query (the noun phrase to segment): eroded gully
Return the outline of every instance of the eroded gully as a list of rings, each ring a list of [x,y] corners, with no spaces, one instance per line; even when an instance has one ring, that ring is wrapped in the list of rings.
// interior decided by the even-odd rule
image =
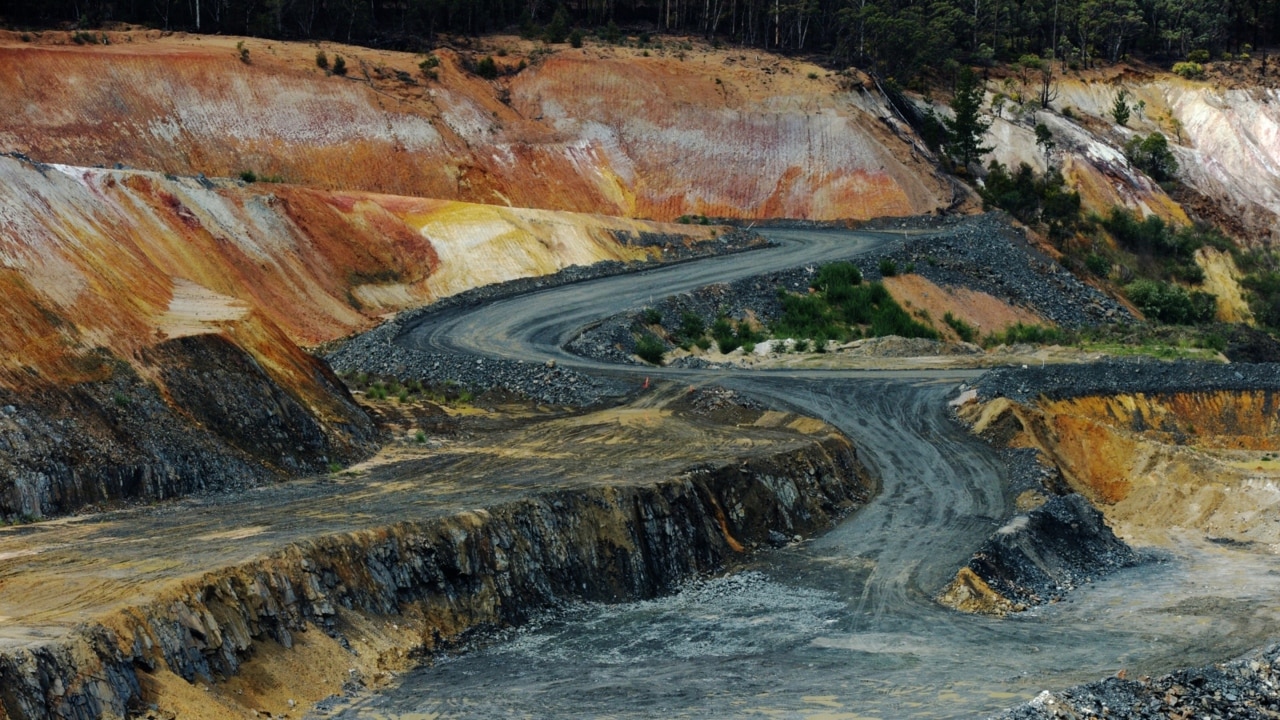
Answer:
[[[945,403],[970,372],[678,371],[609,366],[574,357],[560,349],[575,332],[598,318],[700,285],[868,252],[895,236],[832,231],[769,231],[779,248],[558,288],[428,319],[401,339],[421,346],[533,361],[553,360],[582,369],[640,379],[645,375],[667,375],[692,383],[717,383],[824,420],[848,434],[883,487],[878,497],[825,536],[760,555],[734,575],[694,582],[674,596],[620,605],[571,605],[458,657],[442,659],[407,676],[400,685],[342,711],[341,718],[498,717],[978,717],[1030,698],[1040,690],[1090,680],[1124,669],[1132,676],[1226,658],[1280,634],[1280,616],[1270,600],[1280,588],[1277,564],[1257,555],[1187,546],[1074,591],[1067,601],[1003,619],[962,615],[935,604],[932,598],[1009,512],[999,457],[948,417]]]

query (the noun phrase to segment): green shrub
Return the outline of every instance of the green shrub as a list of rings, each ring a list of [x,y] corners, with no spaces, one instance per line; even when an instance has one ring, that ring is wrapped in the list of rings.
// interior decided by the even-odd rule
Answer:
[[[954,316],[951,312],[947,312],[944,316],[943,320],[957,335],[963,342],[973,342],[977,337],[977,329],[960,319]]]
[[[857,266],[847,261],[832,262],[820,267],[811,285],[815,289],[830,293],[839,288],[845,288],[859,285],[862,281],[861,272]]]
[[[550,44],[557,44],[565,42],[569,32],[570,17],[562,4],[555,12],[550,23],[546,26],[543,36],[544,41]]]
[[[1097,277],[1104,278],[1108,277],[1111,269],[1111,263],[1106,257],[1096,253],[1090,252],[1085,259],[1085,265],[1088,270]]]
[[[623,38],[621,30],[613,20],[611,20],[599,34],[600,38],[609,44],[616,45],[620,43]]]
[[[576,28],[571,31],[568,39],[572,48],[583,48],[584,34],[582,30]]]
[[[237,43],[236,47],[240,61],[246,64],[250,64],[250,52],[243,40],[242,40]]]
[[[881,337],[893,335],[908,338],[917,338],[938,339],[937,332],[915,320],[899,305],[891,299],[874,310],[870,325],[870,335],[877,337]]]
[[[1176,74],[1187,79],[1198,79],[1204,76],[1204,69],[1203,65],[1197,62],[1190,61],[1175,63],[1172,70]]]
[[[492,56],[486,56],[478,61],[475,66],[475,74],[478,76],[487,80],[492,80],[497,78],[499,74],[498,68]]]
[[[431,80],[438,80],[438,68],[440,64],[439,58],[433,55],[426,58],[419,63],[419,67],[423,76]]]
[[[1159,132],[1154,132],[1145,137],[1135,136],[1127,141],[1124,148],[1126,158],[1157,182],[1173,180],[1178,170],[1178,162],[1168,146],[1167,138]]]
[[[340,55],[335,55],[332,71],[334,75],[345,76],[348,70],[345,59]]]
[[[238,173],[241,180],[247,183],[255,183],[258,179],[256,173],[251,170],[245,170]]]
[[[1196,49],[1187,54],[1187,61],[1193,63],[1202,64],[1210,61],[1210,54],[1208,50],[1204,49]]]
[[[980,193],[986,208],[999,207],[1026,224],[1045,226],[1051,238],[1058,239],[1070,236],[1079,225],[1081,200],[1078,192],[1068,190],[1063,175],[1055,169],[1038,177],[1027,163],[1021,163],[1017,171],[1011,174],[1000,162],[992,161],[988,167],[988,174]]]
[[[816,347],[823,348],[828,340],[844,340],[862,336],[862,332],[855,326],[869,326],[867,336],[897,335],[907,337],[937,338],[937,332],[913,319],[895,302],[882,284],[877,282],[850,286],[847,282],[831,281],[829,277],[841,275],[841,270],[829,271],[826,289],[814,294],[803,295],[781,292],[779,297],[783,307],[782,317],[774,324],[773,331],[775,337],[807,338],[814,340]]]
[[[661,366],[665,352],[665,345],[658,338],[651,334],[646,333],[637,340],[635,354],[648,363]]]
[[[1209,333],[1198,338],[1195,342],[1196,347],[1212,350],[1216,352],[1224,352],[1228,346],[1227,338],[1215,332]]]
[[[1024,324],[1019,322],[1007,327],[1004,332],[992,334],[984,340],[984,344],[989,346],[1003,344],[1009,345],[1022,343],[1029,344],[1047,344],[1061,342],[1064,336],[1062,332],[1056,328],[1032,324]]]
[[[681,316],[679,335],[684,338],[691,341],[696,341],[703,337],[706,331],[705,324],[701,316],[694,312],[689,311],[685,311]]]
[[[329,60],[326,53],[322,50],[316,52],[315,60],[317,67],[326,71],[329,67]]]
[[[1142,312],[1150,318],[1166,324],[1195,324],[1211,321],[1216,313],[1216,297],[1208,293],[1199,291],[1190,292],[1179,286],[1161,281],[1142,279],[1129,284],[1124,289],[1127,296]]]
[[[647,325],[660,325],[662,320],[662,312],[655,308],[645,308],[640,314],[642,322]]]
[[[889,258],[885,258],[880,260],[878,268],[880,273],[883,277],[892,277],[897,275],[897,267],[895,262]]]
[[[418,443],[425,443],[427,438],[426,437],[425,432],[421,430],[417,430],[414,436],[414,440]]]

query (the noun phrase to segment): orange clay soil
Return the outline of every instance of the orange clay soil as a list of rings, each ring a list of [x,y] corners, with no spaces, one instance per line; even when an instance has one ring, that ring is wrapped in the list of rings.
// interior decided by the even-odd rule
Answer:
[[[685,214],[751,217],[856,218],[925,213],[949,204],[952,191],[927,162],[880,120],[889,112],[848,78],[805,62],[752,51],[715,49],[665,37],[666,49],[639,50],[599,46],[546,49],[514,38],[485,38],[474,51],[439,50],[434,80],[417,68],[423,56],[335,45],[244,39],[250,62],[240,62],[236,38],[177,35],[139,30],[107,33],[111,45],[75,45],[66,32],[44,32],[23,43],[16,33],[0,32],[0,97],[15,99],[0,120],[0,148],[23,152],[38,160],[81,165],[125,165],[171,173],[227,177],[246,170],[310,186],[670,220]],[[522,60],[528,68],[489,82],[461,69],[462,57],[497,53],[498,66],[514,70]],[[315,65],[317,48],[346,58],[347,76],[329,76]]]
[[[978,432],[989,431],[1005,437],[1009,445],[1038,448],[1061,469],[1071,487],[1096,502],[1121,537],[1144,544],[1169,542],[1172,533],[1187,529],[1211,537],[1256,544],[1271,551],[1280,550],[1280,437],[1277,433],[1276,396],[1265,391],[1086,397],[1057,401],[1042,400],[1030,407],[999,399],[963,410]]]
[[[961,287],[942,287],[919,275],[912,273],[884,278],[884,284],[894,298],[910,313],[925,312],[929,322],[942,336],[944,340],[960,340],[954,330],[943,321],[947,313],[975,328],[980,336],[1001,331],[1016,323],[1043,325],[1051,324],[1029,309],[1014,306],[983,292]]]

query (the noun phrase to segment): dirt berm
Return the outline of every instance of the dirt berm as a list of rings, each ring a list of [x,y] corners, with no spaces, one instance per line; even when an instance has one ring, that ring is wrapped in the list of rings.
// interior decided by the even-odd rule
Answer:
[[[774,537],[815,534],[867,500],[874,489],[849,441],[818,421],[666,388],[625,405],[587,413],[550,414],[529,408],[514,414],[463,408],[457,434],[395,443],[374,464],[340,476],[272,485],[250,493],[0,530],[0,717],[29,719],[114,717],[143,710],[160,717],[217,718],[300,712],[321,699],[385,680],[387,671],[405,667],[414,656],[447,648],[475,629],[515,625],[563,600],[617,601],[653,597],[695,575],[724,569]],[[580,460],[591,447],[599,460],[585,470]]]

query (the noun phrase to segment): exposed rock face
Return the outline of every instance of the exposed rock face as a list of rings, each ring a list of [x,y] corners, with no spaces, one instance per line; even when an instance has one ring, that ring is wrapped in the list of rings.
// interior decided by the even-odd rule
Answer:
[[[493,40],[512,52],[497,62],[505,70],[526,59],[531,67],[491,83],[464,70],[458,53],[439,49],[435,80],[427,80],[417,68],[422,56],[355,48],[329,48],[344,55],[353,70],[348,78],[329,77],[315,66],[312,44],[247,41],[253,63],[240,63],[232,39],[201,37],[165,38],[149,33],[112,33],[112,45],[87,49],[49,37],[25,44],[12,34],[0,35],[0,63],[15,70],[0,82],[0,96],[25,98],[0,121],[0,146],[51,162],[130,166],[185,175],[233,176],[245,169],[316,187],[670,220],[691,213],[743,217],[863,218],[923,213],[949,205],[952,189],[911,146],[886,126],[891,113],[874,95],[843,86],[820,67],[753,51],[750,57],[725,49],[672,56],[665,51],[558,49],[549,57],[512,37]]]
[[[347,463],[372,451],[377,436],[371,421],[324,364],[308,357],[311,383],[328,393],[324,407],[310,406],[276,382],[257,362],[229,339],[219,335],[201,335],[164,342],[147,350],[140,368],[155,380],[149,382],[128,364],[108,357],[100,357],[100,380],[29,391],[0,390],[0,518],[38,517],[64,513],[87,505],[134,499],[165,499],[197,492],[248,486],[277,477],[322,471],[331,462]]]
[[[976,382],[976,399],[959,410],[975,431],[999,447],[1039,457],[1040,482],[1014,488],[1025,493],[1018,500],[1040,507],[1013,519],[979,550],[941,597],[943,601],[962,610],[1002,613],[1051,599],[1085,578],[1095,577],[1138,559],[1124,541],[1160,545],[1180,531],[1191,530],[1220,542],[1269,543],[1278,539],[1269,519],[1276,514],[1277,471],[1270,459],[1276,448],[1276,394],[1280,381],[1277,366],[1200,363],[1112,362],[1093,365],[994,370]]]
[[[942,594],[941,602],[965,611],[1002,613],[1060,599],[1076,586],[1138,560],[1136,553],[1116,537],[1104,521],[1102,514],[1079,494],[1052,497],[1045,504],[1026,514],[1015,516],[986,542]]]
[[[1035,144],[1034,125],[1042,121],[1053,131],[1057,145],[1054,163],[1081,193],[1085,206],[1102,212],[1116,204],[1178,221],[1187,220],[1178,203],[1185,203],[1211,220],[1221,222],[1251,244],[1274,241],[1280,207],[1280,144],[1273,129],[1280,120],[1276,102],[1279,91],[1270,87],[1249,87],[1246,73],[1239,73],[1228,88],[1212,83],[1190,82],[1169,74],[1126,73],[1123,68],[1061,80],[1053,107],[1060,112],[1070,108],[1073,117],[1041,111],[1023,113],[1014,120],[997,119],[986,141],[996,149],[991,156],[1012,167],[1024,161],[1041,172],[1046,164],[1043,149]],[[1192,189],[1197,197],[1175,192],[1176,200],[1125,160],[1122,150],[1126,140],[1156,132],[1164,133],[1180,165],[1179,179]],[[1126,127],[1116,126],[1110,114],[1117,92],[1125,91],[1133,108],[1141,101],[1143,110],[1133,112]]]
[[[338,619],[348,611],[370,615],[395,615],[412,608],[404,628],[427,652],[473,627],[514,625],[556,601],[574,598],[603,601],[651,597],[695,574],[730,566],[743,551],[766,543],[770,533],[814,533],[865,501],[874,489],[847,440],[830,438],[798,450],[733,465],[696,468],[669,482],[547,493],[512,503],[444,518],[304,541],[261,560],[213,571],[139,607],[85,625],[69,639],[7,648],[0,652],[0,709],[19,719],[120,715],[147,699],[139,678],[167,670],[189,681],[227,679],[267,640],[289,647],[297,633],[313,625],[335,634],[351,630]]]

